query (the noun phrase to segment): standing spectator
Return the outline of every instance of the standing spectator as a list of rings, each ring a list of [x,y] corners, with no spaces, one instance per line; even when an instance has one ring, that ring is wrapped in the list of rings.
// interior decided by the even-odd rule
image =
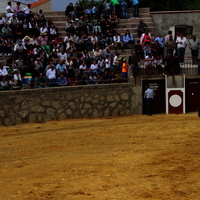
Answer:
[[[172,31],[168,31],[168,33],[165,37],[165,44],[170,38],[171,35],[173,38]]]
[[[161,57],[164,58],[164,40],[161,35],[162,34],[158,33],[158,37],[156,37],[155,42],[158,41],[160,48],[160,50],[159,55],[163,56]]]
[[[46,75],[48,81],[48,85],[47,83],[48,87],[55,87],[56,85],[56,70],[54,65],[52,65],[51,64],[50,69],[47,70]]]
[[[120,19],[120,5],[118,0],[111,0],[111,2],[114,6],[114,9],[118,19]]]
[[[139,1],[137,0],[132,0],[133,8],[133,15],[132,19],[136,18],[137,20],[139,17]]]
[[[37,87],[39,88],[43,88],[47,87],[47,81],[46,77],[44,77],[43,73],[40,73],[38,78],[37,79]]]
[[[132,70],[132,74],[133,76],[137,76],[139,71],[140,71],[140,67],[138,63],[138,59],[139,60],[137,56],[135,51],[132,51],[132,55],[130,56],[129,57],[128,62],[131,67]]]
[[[163,62],[160,56],[158,55],[157,54],[155,61],[154,59],[154,63],[158,71],[159,75],[162,75],[163,73],[162,66]]]
[[[148,112],[148,116],[151,116],[152,114],[153,100],[155,96],[155,94],[154,90],[152,90],[149,86],[149,85],[145,88],[147,88],[144,94],[144,98],[146,99],[147,110]]]
[[[145,57],[144,61],[146,62],[144,62],[146,74],[149,75],[154,75],[155,73],[154,74],[155,71],[154,58],[152,54],[150,53]]]
[[[191,51],[192,60],[192,64],[195,65],[197,64],[198,52],[198,51],[200,44],[200,40],[198,39],[196,39],[196,35],[192,35],[192,38],[189,42],[189,47]]]
[[[122,74],[121,74],[123,79],[127,79],[128,75],[128,71],[129,65],[127,62],[126,58],[123,58],[122,63]],[[128,80],[123,80],[126,81]]]
[[[6,10],[5,14],[7,18],[11,18],[9,17],[13,16],[14,12],[12,8],[12,3],[9,1],[7,4]]]
[[[167,49],[167,53],[171,53],[169,54],[173,55],[174,49],[175,51],[176,43],[173,39],[173,37],[171,34],[169,37],[169,40],[166,41],[165,45]]]
[[[188,43],[186,37],[184,37],[182,33],[180,33],[180,37],[177,37],[176,42],[177,46],[177,50],[179,58],[179,60],[181,63],[182,65],[184,62],[185,50],[187,46]]]
[[[121,0],[120,2],[121,14],[121,18],[123,19],[127,19],[128,18],[127,7],[127,2],[125,0]]]

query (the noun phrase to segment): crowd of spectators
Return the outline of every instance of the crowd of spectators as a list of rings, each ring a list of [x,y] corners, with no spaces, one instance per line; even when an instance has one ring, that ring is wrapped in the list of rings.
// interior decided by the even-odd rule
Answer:
[[[141,18],[138,27],[138,36],[139,40],[136,43],[132,33],[127,29],[123,35],[119,34],[117,26],[120,19],[127,19],[127,4],[125,0],[120,1],[118,6],[108,0],[104,5],[88,7],[85,11],[80,4],[75,8],[71,2],[66,8],[66,36],[62,39],[55,24],[50,18],[46,18],[42,10],[35,14],[31,12],[31,6],[29,3],[26,8],[21,9],[20,2],[16,2],[16,5],[13,10],[11,1],[6,8],[6,13],[7,21],[1,14],[0,19],[0,28],[1,32],[0,39],[0,56],[4,55],[8,57],[7,62],[0,64],[0,89],[9,89],[22,88],[23,77],[30,75],[29,84],[29,88],[37,88],[60,86],[87,84],[119,83],[127,81],[127,74],[129,66],[132,68],[133,75],[136,76],[140,72],[139,61],[144,58],[145,64],[146,74],[153,74],[156,68],[160,74],[163,74],[162,64],[167,63],[171,54],[174,50],[176,45],[175,41],[171,38],[171,31],[168,35],[168,39],[164,40],[160,34],[153,41],[147,26]],[[118,50],[124,51],[124,48],[128,48],[132,53],[127,60],[121,57]],[[169,57],[164,59],[164,47],[166,46]],[[115,53],[111,52],[110,48],[114,49]]]

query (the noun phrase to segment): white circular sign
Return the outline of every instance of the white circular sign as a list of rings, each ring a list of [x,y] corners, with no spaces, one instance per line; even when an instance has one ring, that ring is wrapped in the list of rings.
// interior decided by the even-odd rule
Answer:
[[[180,96],[178,95],[172,95],[169,100],[171,106],[176,107],[180,106],[182,102],[182,100]]]

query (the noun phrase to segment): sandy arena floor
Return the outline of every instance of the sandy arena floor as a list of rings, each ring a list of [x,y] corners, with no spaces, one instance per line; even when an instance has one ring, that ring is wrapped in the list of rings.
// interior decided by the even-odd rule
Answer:
[[[200,120],[196,114],[187,114],[185,115],[155,115],[151,117],[143,115],[134,115],[129,117],[125,117],[100,119],[89,119],[54,121],[48,122],[44,124],[24,124],[11,127],[0,127],[0,200],[44,200],[48,199],[59,200],[141,200],[145,199],[160,200],[200,200]]]

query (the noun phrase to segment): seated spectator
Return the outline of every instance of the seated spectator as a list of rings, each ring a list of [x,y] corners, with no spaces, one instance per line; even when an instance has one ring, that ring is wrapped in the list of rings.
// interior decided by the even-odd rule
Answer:
[[[39,56],[37,59],[36,57],[36,60],[34,62],[34,67],[37,72],[38,73],[42,73],[44,71],[44,67],[41,61],[40,60]]]
[[[94,26],[94,24],[91,18],[90,18],[86,21],[87,27],[87,32],[90,36],[93,32]]]
[[[98,11],[95,4],[94,6],[93,4],[92,11],[92,19],[96,20],[97,19]]]
[[[94,34],[92,34],[91,39],[92,46],[93,52],[98,46],[98,39],[96,35]]]
[[[100,19],[97,19],[97,20],[93,27],[93,33],[97,34],[101,33],[102,29],[101,28],[101,23]]]
[[[150,46],[148,42],[146,42],[143,48],[144,56],[145,57],[150,54],[152,53],[151,50]]]
[[[93,61],[90,67],[90,72],[95,75],[99,74],[98,73],[98,65],[96,61],[97,60],[93,60]]]
[[[9,18],[13,16],[14,12],[14,10],[12,8],[12,3],[9,1],[7,4],[6,10],[5,14],[7,18]]]
[[[53,24],[49,30],[49,40],[51,41],[55,39],[58,35],[58,33],[54,25]]]
[[[79,19],[84,16],[84,10],[82,5],[80,4],[79,3],[77,7],[76,8],[76,12],[75,10],[76,14],[76,17]]]
[[[6,81],[6,77],[2,77],[1,81],[0,82],[0,88],[4,90],[6,90],[10,89],[9,84],[7,79]]]
[[[108,45],[112,44],[113,46],[113,36],[111,32],[110,33],[110,29],[106,30],[105,36],[106,40],[106,42],[107,46]]]
[[[99,73],[102,75],[104,73],[105,67],[105,62],[102,56],[100,56],[97,62],[99,70]]]
[[[27,17],[27,16],[24,12],[20,7],[21,3],[20,2],[16,2],[16,6],[14,8],[14,14],[17,15],[18,19],[23,22]]]
[[[18,87],[22,88],[22,78],[19,70],[15,70],[17,71],[14,71],[14,76],[15,86],[20,86]]]
[[[43,88],[47,87],[47,80],[45,76],[44,77],[43,73],[40,73],[38,78],[37,79],[37,87],[39,88]]]
[[[40,27],[44,24],[46,24],[46,20],[45,16],[43,12],[44,11],[40,9],[37,15],[37,19],[38,27]]]
[[[71,40],[70,39],[66,46],[66,51],[68,54],[71,50],[74,54],[76,52],[76,48],[73,41]]]
[[[140,38],[140,43],[145,44],[147,42],[150,44],[152,42],[151,35],[147,29],[145,32],[145,33],[142,34]]]
[[[40,33],[44,33],[48,34],[48,29],[46,25],[47,24],[43,24],[40,29],[39,28]]]
[[[90,51],[91,51],[92,47],[91,48],[92,44],[91,41],[91,37],[90,37],[86,34],[84,33],[82,37],[82,39],[84,43],[84,49],[86,49]]]
[[[12,39],[8,37],[4,42],[5,44],[5,56],[11,56],[12,54],[13,40]]]
[[[34,15],[32,11],[31,10],[31,4],[28,4],[27,7],[26,6],[23,10],[24,14],[28,15],[27,16],[28,22],[30,18],[34,17]]]
[[[31,18],[28,24],[30,30],[30,34],[31,38],[33,36],[38,36],[39,35],[38,24],[35,18]]]
[[[83,50],[85,47],[84,42],[82,36],[83,35],[79,35],[74,42],[75,48],[76,46],[77,51],[83,51]]]
[[[2,78],[3,77],[7,77],[8,73],[8,72],[5,66],[1,63],[0,64],[0,77]]]
[[[64,75],[64,74],[61,73],[57,79],[57,82],[58,86],[66,86],[67,84],[67,79]]]
[[[0,56],[2,56],[5,52],[5,43],[3,38],[0,34]]]
[[[92,72],[89,77],[89,84],[96,84],[97,78],[97,76],[95,75],[98,75]]]
[[[13,34],[11,29],[10,28],[7,23],[5,23],[3,28],[1,30],[3,37],[4,40],[8,38],[13,38]]]
[[[87,19],[90,20],[88,19],[92,20],[92,10],[90,6],[89,5],[85,11],[86,16],[87,14]]]
[[[98,46],[99,46],[101,50],[105,49],[107,45],[105,33],[104,35],[102,32],[98,38]]]
[[[73,20],[77,20],[75,10],[73,4],[74,3],[70,3],[66,8],[65,14],[69,19]]]
[[[90,67],[92,58],[91,57],[91,56],[86,48],[85,50],[84,48],[83,55],[84,59],[88,68]]]
[[[86,21],[85,21],[83,16],[81,16],[80,19],[77,24],[77,30],[80,34],[85,33],[87,33],[87,25]]]
[[[57,54],[59,59],[59,60],[63,60],[66,61],[67,59],[67,54],[64,49],[61,49],[60,53]]]
[[[48,44],[48,37],[46,33],[44,32],[42,32],[38,38],[38,43],[43,51],[48,55],[50,55],[51,50],[50,49],[49,45]]]
[[[14,28],[13,33],[13,37],[15,43],[19,38],[21,40],[23,37],[23,28],[20,24],[16,24],[16,26]]]
[[[124,49],[123,42],[121,40],[119,32],[118,34],[117,32],[113,38],[115,51],[117,54],[117,49],[119,46],[121,50],[124,51]]]
[[[93,53],[93,59],[98,60],[100,57],[100,55],[101,57],[103,53],[101,49],[98,48],[100,47],[96,47],[95,51]]]
[[[135,42],[135,41],[132,34],[131,34],[129,30],[126,30],[126,31],[123,37],[123,43],[125,47],[133,49]]]
[[[119,22],[118,17],[115,13],[115,11],[112,11],[110,15],[109,16],[109,20],[111,28],[115,28],[116,27],[118,22]]]
[[[80,73],[83,78],[84,74],[86,74],[88,70],[87,67],[87,66],[84,60],[83,61],[82,63],[79,67]]]
[[[68,19],[66,23],[66,32],[70,33],[72,35],[76,34],[75,33],[75,27],[71,19]]]
[[[68,73],[67,68],[65,64],[65,60],[60,60],[58,64],[57,63],[56,68],[57,76],[60,76],[62,74],[66,77]]]
[[[26,48],[22,41],[23,40],[18,40],[14,47],[14,52],[17,58],[19,58],[19,55],[24,61],[26,53]]]
[[[19,19],[16,17],[18,16],[13,14],[8,21],[9,26],[11,29],[13,31],[16,25],[19,24]]]
[[[5,23],[6,23],[6,21],[2,14],[0,14],[0,33],[2,29],[3,28]]]

